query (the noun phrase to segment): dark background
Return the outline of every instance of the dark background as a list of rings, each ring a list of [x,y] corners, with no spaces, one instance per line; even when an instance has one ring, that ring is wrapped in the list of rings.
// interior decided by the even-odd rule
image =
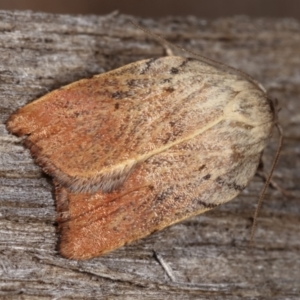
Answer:
[[[300,0],[143,0],[64,0],[56,1],[52,0],[0,0],[0,9],[19,10],[29,10],[55,13],[74,14],[106,14],[111,12],[117,10],[121,13],[129,14],[144,17],[161,17],[169,15],[194,15],[206,18],[213,18],[230,16],[243,14],[254,17],[292,17],[300,19]]]

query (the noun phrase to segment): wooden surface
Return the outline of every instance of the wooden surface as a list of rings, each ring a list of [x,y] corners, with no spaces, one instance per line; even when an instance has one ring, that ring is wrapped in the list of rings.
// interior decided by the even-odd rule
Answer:
[[[0,11],[0,176],[0,299],[252,299],[299,299],[300,291],[300,159],[299,155],[300,123],[300,23],[291,19],[252,19],[240,17],[207,21],[191,17],[154,20],[137,20],[140,24],[176,44],[243,70],[261,82],[268,90],[272,98],[277,98],[281,109],[279,119],[284,131],[285,139],[280,161],[274,176],[274,182],[290,193],[288,197],[274,188],[269,188],[259,217],[254,248],[250,250],[248,243],[250,236],[251,220],[259,192],[263,185],[263,179],[257,176],[239,197],[209,212],[166,229],[99,258],[80,262],[64,259],[56,252],[57,238],[55,223],[55,206],[51,181],[33,162],[29,153],[22,145],[20,139],[8,134],[4,123],[13,111],[49,91],[76,80],[109,70],[137,60],[164,55],[164,47],[151,37],[128,22],[128,16],[114,14],[106,16],[68,16],[21,12]],[[278,136],[274,131],[274,136],[263,158],[266,172],[276,151]],[[176,55],[191,56],[179,51],[175,49]]]

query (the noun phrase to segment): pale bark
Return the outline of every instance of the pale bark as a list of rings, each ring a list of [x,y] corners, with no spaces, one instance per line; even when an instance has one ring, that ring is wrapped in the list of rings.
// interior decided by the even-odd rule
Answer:
[[[250,249],[248,243],[250,237],[251,219],[264,180],[257,176],[239,197],[209,212],[176,225],[99,258],[80,262],[64,259],[56,252],[57,238],[55,219],[55,205],[51,180],[33,162],[29,153],[16,137],[8,134],[4,123],[13,111],[49,91],[76,80],[109,70],[137,60],[165,55],[165,48],[151,37],[128,22],[129,17],[124,15],[94,16],[76,16],[43,14],[37,13],[0,11],[0,150],[0,297],[30,299],[107,299],[239,299],[248,297],[258,299],[298,299],[300,292],[300,241],[299,237],[300,217],[299,155],[300,121],[300,23],[291,19],[254,19],[239,17],[207,21],[191,17],[171,17],[159,20],[134,20],[175,44],[238,68],[250,74],[266,87],[271,97],[279,99],[279,121],[284,131],[285,140],[280,160],[273,179],[279,186],[289,191],[289,198],[275,188],[269,188],[259,216],[254,248]],[[278,135],[274,132],[274,137],[263,157],[266,173],[277,149]],[[176,54],[186,56],[192,55],[174,49]]]

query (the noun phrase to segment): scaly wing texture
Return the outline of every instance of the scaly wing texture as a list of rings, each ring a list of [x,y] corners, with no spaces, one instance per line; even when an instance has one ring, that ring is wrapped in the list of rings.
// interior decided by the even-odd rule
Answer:
[[[136,62],[110,72],[76,82],[46,95],[21,109],[8,120],[7,126],[10,131],[18,135],[26,135],[25,141],[36,161],[42,166],[44,171],[54,177],[56,184],[57,209],[60,214],[58,218],[61,230],[61,251],[64,256],[75,258],[86,258],[106,252],[185,218],[199,213],[231,199],[247,184],[254,174],[261,154],[269,138],[274,122],[274,112],[272,103],[260,89],[238,75],[230,74],[196,60],[177,57],[167,57]]]
[[[93,194],[81,193],[71,193],[58,185],[56,191],[58,222],[61,234],[59,250],[62,255],[69,258],[84,259],[97,256],[112,250],[132,241],[148,235],[153,232],[180,221],[185,218],[199,214],[233,198],[245,187],[248,181],[255,173],[260,155],[258,154],[246,157],[241,157],[228,149],[226,145],[215,147],[211,145],[195,148],[202,138],[209,138],[211,132],[207,132],[204,136],[198,137],[188,142],[182,143],[165,152],[155,155],[135,168],[129,177],[120,188],[110,193],[97,192]]]

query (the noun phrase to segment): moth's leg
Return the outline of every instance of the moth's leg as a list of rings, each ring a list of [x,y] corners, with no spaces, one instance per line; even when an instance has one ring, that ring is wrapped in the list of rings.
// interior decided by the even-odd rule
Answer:
[[[162,45],[164,49],[164,54],[167,56],[173,56],[175,55],[173,51],[170,46],[171,45],[169,45],[166,43],[162,44]]]
[[[264,181],[266,181],[269,175],[267,171],[265,170],[264,169],[264,164],[261,156],[260,160],[259,165],[256,172],[256,175],[264,179]],[[291,193],[287,191],[287,190],[283,188],[273,179],[271,179],[270,182],[270,186],[275,189],[276,189],[285,196],[289,197],[290,195],[291,197]]]

